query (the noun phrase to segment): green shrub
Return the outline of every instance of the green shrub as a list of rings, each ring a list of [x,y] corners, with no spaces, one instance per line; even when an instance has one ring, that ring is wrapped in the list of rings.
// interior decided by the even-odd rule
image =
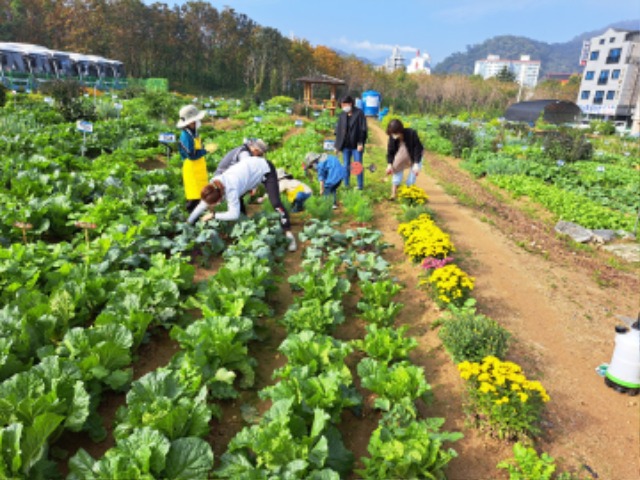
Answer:
[[[612,122],[606,121],[596,121],[598,120],[590,122],[590,129],[594,132],[601,135],[611,135],[615,134],[615,126]]]
[[[7,89],[2,85],[0,85],[0,107],[4,107],[5,103],[6,105],[6,101]]]
[[[176,97],[166,92],[154,91],[146,91],[141,97],[149,117],[155,119],[162,119],[167,117],[171,118],[178,117],[177,113],[182,105]]]
[[[475,137],[472,129],[468,127],[460,125],[456,125],[451,123],[441,123],[438,128],[439,132],[442,137],[451,141],[452,147],[452,155],[458,158],[462,158],[464,150],[471,150],[475,144]]]
[[[92,101],[85,100],[83,96],[84,90],[81,84],[76,79],[66,79],[64,80],[56,80],[43,84],[41,88],[41,93],[48,95],[55,99],[57,109],[67,122],[73,122],[80,119],[92,121],[96,119],[96,114],[95,107]]]
[[[332,196],[312,195],[305,203],[305,210],[314,218],[321,220],[330,220],[333,216],[333,200]]]
[[[346,190],[341,196],[341,198],[345,212],[352,217],[356,222],[363,223],[371,222],[374,215],[373,208],[369,199],[359,190]]]
[[[288,108],[292,107],[295,101],[293,98],[286,96],[274,96],[266,102],[267,107]]]
[[[476,312],[475,299],[468,299],[461,308],[450,304],[438,334],[443,343],[445,348],[455,362],[459,363],[463,361],[480,361],[487,356],[493,356],[503,359],[508,349],[510,333],[493,320]]]
[[[402,223],[407,223],[416,219],[423,214],[427,214],[431,217],[435,216],[433,212],[427,205],[409,205],[401,204],[401,213],[399,218]]]
[[[587,160],[591,158],[593,154],[593,146],[581,133],[570,133],[567,131],[551,131],[546,134],[544,140],[544,146],[546,154],[551,158],[555,160],[563,160],[567,162],[573,162],[581,160]]]

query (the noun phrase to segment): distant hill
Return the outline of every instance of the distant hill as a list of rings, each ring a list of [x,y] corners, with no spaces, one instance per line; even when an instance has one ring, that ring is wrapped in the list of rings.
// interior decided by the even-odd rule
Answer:
[[[475,60],[487,58],[488,54],[495,54],[506,59],[518,59],[522,55],[530,55],[532,60],[541,60],[540,78],[551,72],[574,73],[580,72],[579,59],[583,41],[600,34],[610,28],[616,28],[633,30],[639,28],[640,20],[633,20],[614,23],[599,30],[583,33],[564,43],[548,43],[520,36],[508,35],[492,37],[480,44],[468,46],[466,52],[457,52],[447,57],[435,66],[432,72],[444,74],[448,73],[473,74]]]

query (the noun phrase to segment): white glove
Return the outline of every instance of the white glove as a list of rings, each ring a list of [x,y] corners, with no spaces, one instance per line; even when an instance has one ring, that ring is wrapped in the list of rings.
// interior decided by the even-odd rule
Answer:
[[[420,169],[420,165],[418,163],[414,163],[412,167],[412,170],[415,175],[417,175],[419,173]]]
[[[206,211],[208,207],[207,203],[201,200],[197,207],[193,210],[187,221],[191,224],[195,224],[195,223],[200,216]]]

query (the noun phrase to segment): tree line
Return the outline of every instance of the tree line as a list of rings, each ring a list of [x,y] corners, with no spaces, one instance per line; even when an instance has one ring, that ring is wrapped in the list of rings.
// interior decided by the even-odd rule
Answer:
[[[405,112],[447,114],[475,110],[499,113],[516,99],[513,84],[456,75],[409,75],[403,72],[388,73],[352,56],[344,56],[325,46],[312,46],[307,40],[287,38],[274,28],[260,25],[247,16],[228,7],[217,9],[207,2],[194,1],[172,7],[160,2],[148,5],[139,0],[0,0],[0,41],[34,43],[48,48],[98,55],[122,61],[129,76],[137,78],[161,77],[168,78],[172,89],[185,92],[269,98],[278,95],[286,95],[300,100],[302,96],[302,85],[297,81],[301,77],[321,73],[343,79],[346,84],[338,93],[358,95],[369,88],[380,92],[386,105]],[[328,98],[328,92],[317,86],[314,91],[318,98]]]

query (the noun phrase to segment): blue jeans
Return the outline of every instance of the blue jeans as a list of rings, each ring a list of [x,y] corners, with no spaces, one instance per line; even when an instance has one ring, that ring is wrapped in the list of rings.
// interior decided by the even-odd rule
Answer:
[[[401,172],[394,173],[392,177],[392,184],[395,186],[399,186],[402,182],[404,174],[404,171],[399,171]],[[413,170],[413,164],[412,167],[409,167],[409,173],[406,181],[406,185],[409,186],[414,185],[416,181],[416,175]],[[419,166],[419,170],[421,170],[422,162],[416,164]]]
[[[356,149],[343,149],[342,152],[343,160],[346,170],[345,182],[345,186],[348,187],[349,186],[350,178],[351,173],[350,172],[351,161],[352,157],[354,162],[362,163],[363,156],[363,152]],[[364,171],[357,176],[357,183],[358,189],[362,190],[364,181]]]
[[[298,192],[293,202],[292,209],[293,212],[300,212],[304,210],[304,203],[311,195],[311,193],[302,192]]]
[[[333,197],[333,204],[337,206],[337,190],[341,183],[342,182],[339,182],[335,185],[327,186],[326,184],[324,188],[324,192],[323,196],[327,196],[332,195]]]

